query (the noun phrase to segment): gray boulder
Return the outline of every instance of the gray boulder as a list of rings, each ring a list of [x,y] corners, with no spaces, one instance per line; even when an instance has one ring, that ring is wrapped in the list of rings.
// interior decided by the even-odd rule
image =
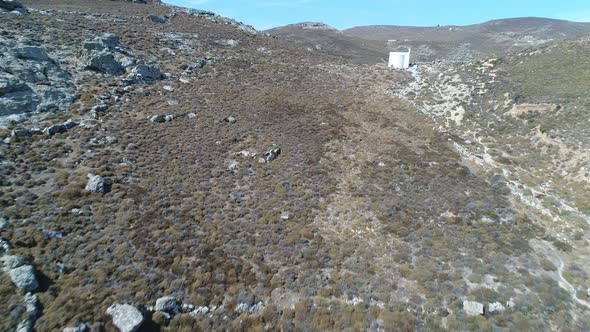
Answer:
[[[131,69],[129,74],[126,79],[126,82],[131,84],[136,83],[149,83],[154,80],[158,80],[164,78],[158,66],[153,64],[140,63]]]
[[[3,218],[1,219],[0,220],[0,232],[9,228],[11,224],[9,220],[4,218]],[[1,259],[0,257],[0,261],[1,263]],[[1,264],[0,266],[1,268]]]
[[[270,150],[264,154],[263,158],[260,158],[259,161],[261,163],[269,163],[275,160],[281,154],[281,150],[280,148],[276,148]]]
[[[162,24],[167,22],[169,18],[167,16],[163,15],[150,15],[149,18],[152,22],[157,23],[162,23]]]
[[[173,115],[155,115],[150,118],[150,121],[156,123],[160,123],[169,122],[173,120],[174,120],[175,116]]]
[[[124,73],[125,71],[124,67],[117,58],[125,58],[124,54],[126,53],[120,43],[120,37],[113,34],[105,34],[90,40],[84,41],[83,48],[83,54],[82,65],[84,69],[89,70],[108,75],[116,76]]]
[[[104,178],[98,175],[91,174],[87,174],[88,181],[85,190],[94,193],[107,193],[111,191],[112,185],[112,180],[109,178]]]
[[[497,313],[501,313],[505,311],[505,307],[499,302],[495,302],[493,303],[489,303],[487,312],[491,314]]]
[[[62,125],[64,124],[58,124],[47,127],[42,131],[46,133],[46,135],[51,136],[61,133],[64,133],[68,130]]]
[[[66,110],[75,100],[75,96],[69,88],[73,83],[72,76],[51,59],[44,48],[23,43],[0,36],[0,87],[0,123],[16,123],[24,121],[30,114],[51,110]]]
[[[50,58],[47,53],[43,48],[36,46],[25,46],[19,48],[15,50],[16,56],[20,59],[28,60],[45,61],[50,61]]]
[[[87,59],[84,65],[84,69],[91,70],[96,72],[115,76],[123,74],[125,71],[122,65],[116,60],[112,54],[104,52],[100,52],[98,53],[93,53],[87,57]]]
[[[36,278],[35,271],[34,267],[30,265],[25,265],[9,270],[8,273],[11,279],[15,286],[27,292],[33,292],[37,290],[39,286],[38,282]]]
[[[23,8],[22,4],[19,1],[15,0],[0,0],[0,8],[8,11],[12,11],[21,8]]]
[[[2,270],[6,272],[11,269],[17,268],[21,266],[25,265],[25,261],[22,257],[14,255],[5,255],[1,257],[0,258],[0,266]]]
[[[143,322],[144,318],[141,312],[136,308],[128,304],[114,304],[107,309],[106,313],[112,317],[113,324],[118,328],[120,332],[133,332],[137,331]]]
[[[86,332],[90,330],[90,328],[87,323],[82,323],[74,327],[67,327],[63,329],[63,332]]]
[[[177,313],[179,309],[179,306],[176,300],[176,298],[169,296],[166,297],[158,298],[155,305],[154,310],[159,311],[171,313]]]
[[[38,129],[15,129],[11,131],[11,136],[20,138],[25,137],[31,137],[36,135],[40,135],[43,133],[42,130]]]
[[[463,301],[463,309],[467,315],[484,315],[484,305],[481,303],[473,301]]]

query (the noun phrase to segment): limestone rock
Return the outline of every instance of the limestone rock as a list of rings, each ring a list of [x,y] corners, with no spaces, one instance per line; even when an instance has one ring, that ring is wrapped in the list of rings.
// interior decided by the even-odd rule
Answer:
[[[23,8],[22,4],[17,0],[0,0],[0,8],[9,11],[13,11],[19,8]]]
[[[5,255],[1,257],[0,258],[0,267],[1,267],[3,271],[8,271],[8,270],[17,268],[21,266],[25,265],[25,261],[22,257],[14,255]]]
[[[153,64],[140,63],[131,69],[129,74],[126,79],[126,83],[149,83],[154,80],[162,79],[163,77],[162,73],[157,65]]]
[[[281,219],[286,220],[290,220],[294,218],[294,214],[292,212],[286,211],[281,214]]]
[[[279,148],[274,148],[276,149],[272,149],[265,153],[263,158],[260,158],[259,161],[261,163],[269,163],[275,160],[281,153],[281,149]]]
[[[10,274],[11,279],[15,286],[27,292],[33,292],[37,290],[39,286],[38,282],[36,278],[35,271],[34,267],[30,265],[24,265],[10,270],[8,272],[9,276]]]
[[[156,300],[156,304],[154,308],[155,310],[164,312],[173,313],[177,313],[179,309],[179,306],[175,298],[170,296],[166,296],[168,297],[163,297]]]
[[[90,329],[88,325],[89,324],[83,323],[80,324],[74,327],[67,327],[63,329],[63,332],[86,332]]]
[[[26,40],[20,41],[0,36],[0,79],[0,117],[8,117],[0,120],[7,123],[24,121],[30,114],[54,109],[65,110],[74,102],[76,96],[68,89],[73,83],[73,78],[69,73],[59,67],[57,63],[50,58],[46,50],[42,47],[29,45]],[[13,116],[17,118],[7,119]]]
[[[88,182],[85,188],[85,190],[89,191],[93,193],[107,193],[111,191],[112,184],[112,180],[109,178],[104,178],[98,175],[88,174]]]
[[[133,332],[137,331],[143,322],[144,318],[141,312],[136,308],[128,304],[114,304],[107,309],[106,313],[112,317],[113,324],[118,328],[120,332]]]
[[[30,60],[43,61],[51,61],[47,53],[43,48],[36,46],[25,46],[19,48],[15,50],[16,56],[20,59]]]
[[[150,15],[149,18],[152,22],[157,23],[162,23],[162,24],[167,22],[169,18],[167,16],[163,15]]]
[[[114,76],[123,74],[125,71],[122,65],[116,60],[112,54],[106,53],[100,52],[102,53],[95,53],[89,56],[85,63],[84,68],[90,70],[101,73]]]
[[[489,303],[487,312],[491,314],[496,313],[501,313],[505,311],[505,307],[499,302],[495,302],[493,303]]]
[[[11,135],[13,137],[31,137],[36,135],[40,135],[42,134],[42,130],[38,129],[14,129],[16,130],[12,130]]]
[[[473,301],[463,301],[463,309],[467,315],[484,315],[484,305],[481,303]]]

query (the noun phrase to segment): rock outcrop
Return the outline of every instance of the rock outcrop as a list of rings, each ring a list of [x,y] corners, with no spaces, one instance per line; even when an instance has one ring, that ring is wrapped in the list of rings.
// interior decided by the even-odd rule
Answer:
[[[61,68],[59,64],[50,57],[45,48],[29,44],[27,40],[18,41],[12,38],[0,36],[0,79],[0,127],[11,123],[24,121],[28,114],[53,110],[65,110],[75,101],[75,96],[70,88],[73,83],[73,78],[69,73]]]
[[[87,175],[88,181],[85,190],[94,193],[107,193],[111,191],[112,184],[112,180],[109,178],[104,178],[98,175],[89,174]]]
[[[9,275],[14,285],[26,292],[33,292],[37,290],[39,286],[36,276],[35,270],[33,266],[25,263],[25,261],[21,256],[6,255],[0,258],[0,266],[4,272]]]
[[[106,313],[112,317],[112,321],[114,325],[118,328],[120,332],[133,332],[137,331],[143,322],[144,318],[141,312],[136,308],[128,304],[114,304],[107,309]]]
[[[473,301],[463,301],[463,309],[467,315],[475,315],[473,316],[480,315],[484,315],[484,305],[481,303]]]
[[[0,0],[0,10],[11,11],[18,10],[16,9],[24,8],[20,2],[16,0]]]
[[[156,300],[156,304],[154,308],[155,310],[164,312],[173,313],[177,313],[179,310],[179,306],[176,300],[176,298],[169,296],[165,297],[159,298]]]

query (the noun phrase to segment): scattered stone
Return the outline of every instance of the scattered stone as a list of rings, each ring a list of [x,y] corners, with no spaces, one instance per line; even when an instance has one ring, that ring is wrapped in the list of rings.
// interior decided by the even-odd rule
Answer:
[[[90,328],[88,324],[86,323],[82,323],[74,327],[67,327],[63,329],[63,332],[86,332],[90,330]]]
[[[36,135],[40,135],[44,132],[42,130],[38,129],[14,129],[16,130],[12,130],[11,135],[13,137],[20,137],[18,138],[27,137],[31,137]]]
[[[236,161],[231,161],[230,165],[228,167],[228,171],[230,171],[232,173],[236,173],[239,169],[239,163]]]
[[[133,332],[137,331],[143,322],[144,318],[140,311],[136,308],[128,304],[114,304],[107,309],[106,313],[112,317],[113,324],[118,328],[120,332]]]
[[[61,133],[64,133],[68,130],[61,124],[57,124],[46,128],[42,131],[47,135],[50,136]]]
[[[194,67],[198,69],[200,69],[204,68],[207,64],[208,63],[207,60],[203,59],[198,59],[195,64]]]
[[[26,293],[24,297],[24,301],[25,307],[27,312],[31,313],[34,318],[37,318],[39,314],[39,303],[38,299],[36,295],[32,295],[29,291],[28,293]]]
[[[89,55],[84,65],[84,69],[93,71],[109,75],[116,76],[123,74],[125,70],[121,64],[117,61],[115,59],[113,55],[108,53],[94,53],[91,55]]]
[[[164,312],[173,313],[177,313],[179,309],[179,306],[175,298],[170,296],[166,296],[168,297],[163,297],[156,300],[156,304],[154,308],[155,310]]]
[[[20,8],[23,8],[22,4],[17,0],[0,0],[0,8],[1,8],[8,11],[13,11]]]
[[[49,240],[58,238],[59,239],[63,238],[63,233],[62,233],[58,231],[47,230],[43,228],[40,228],[41,231],[45,237],[45,238]]]
[[[0,220],[0,231],[2,231],[8,229],[9,226],[10,228],[10,221],[7,219],[3,218],[1,219]]]
[[[162,79],[164,77],[160,71],[159,67],[154,64],[148,65],[150,64],[140,63],[131,69],[130,74],[126,77],[126,82],[131,83],[151,83],[152,80]]]
[[[481,303],[473,301],[463,301],[463,309],[467,315],[484,315],[484,305]]]
[[[170,99],[172,100],[168,100],[167,103],[167,104],[171,106],[175,106],[179,104],[178,100],[174,99]],[[193,112],[192,114],[194,114]]]
[[[21,289],[26,292],[33,292],[37,290],[39,286],[38,282],[36,278],[35,271],[34,267],[30,265],[22,265],[22,266],[15,268],[9,270],[8,273],[11,279],[15,286]]]
[[[9,242],[1,238],[0,239],[0,252],[4,252],[2,253],[8,252],[11,248],[11,247]]]
[[[169,122],[173,120],[174,120],[175,116],[173,115],[155,115],[150,118],[150,121],[154,123],[160,123]]]
[[[70,119],[68,120],[62,124],[57,124],[43,129],[43,132],[48,136],[52,136],[56,134],[68,132],[66,131],[78,125],[78,123]]]
[[[79,124],[71,119],[69,119],[62,124],[65,129],[68,130],[78,125]]]
[[[231,124],[235,124],[237,121],[237,119],[235,117],[231,116],[228,117],[223,120]]]
[[[167,22],[169,18],[167,17],[169,16],[161,15],[150,15],[149,18],[152,22],[157,23],[162,23],[162,24]]]
[[[499,302],[495,302],[493,303],[489,303],[487,312],[491,314],[497,313],[501,313],[505,311],[505,307]]]
[[[175,89],[171,86],[170,85],[166,85],[161,88],[164,90],[170,92],[174,92]]]
[[[510,298],[506,303],[506,308],[514,308],[516,305],[513,299],[514,298]]]
[[[188,113],[187,116],[188,119],[191,119],[196,118],[196,114],[194,113]]]
[[[107,105],[109,104],[101,104],[94,106],[91,110],[91,114],[94,119],[98,119],[100,115],[100,113],[106,112],[109,106]]]
[[[87,174],[88,182],[85,188],[85,190],[89,191],[93,193],[107,193],[111,191],[112,184],[112,180],[109,178],[104,178],[98,175],[91,174]]]
[[[239,41],[232,39],[228,39],[226,40],[222,40],[221,39],[220,44],[231,47],[234,47],[239,45]]]
[[[276,148],[270,150],[264,154],[264,157],[259,159],[259,163],[269,163],[275,160],[281,153],[281,149],[280,148]]]
[[[192,304],[183,303],[181,307],[181,312],[185,313],[189,313],[195,310],[195,306]]]
[[[2,270],[6,272],[11,269],[17,268],[21,266],[25,265],[25,261],[22,257],[14,255],[5,255],[1,257],[0,258],[0,266]]]
[[[199,314],[207,314],[211,311],[209,307],[205,306],[201,306],[197,307],[191,312],[196,315]]]
[[[257,304],[251,305],[250,305],[246,303],[241,303],[237,305],[236,311],[241,313],[245,313],[252,314],[262,311],[265,307],[263,302],[258,302]]]
[[[286,211],[281,214],[281,219],[284,220],[290,220],[294,218],[294,214],[288,211]]]
[[[16,332],[32,332],[33,330],[34,323],[33,321],[29,319],[25,319],[20,322],[19,323],[17,326]]]
[[[242,156],[248,158],[253,158],[257,156],[257,153],[248,151],[246,150],[244,150],[239,152],[235,155]]]

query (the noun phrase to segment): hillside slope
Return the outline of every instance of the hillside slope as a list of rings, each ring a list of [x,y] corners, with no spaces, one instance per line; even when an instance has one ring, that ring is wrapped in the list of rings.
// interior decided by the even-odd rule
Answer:
[[[298,45],[306,49],[311,52],[319,52],[340,57],[352,63],[363,64],[378,63],[384,61],[387,57],[387,48],[383,43],[376,41],[346,35],[335,29],[320,23],[300,23],[267,30],[267,33]]]
[[[506,55],[527,47],[539,45],[548,41],[575,37],[590,34],[590,23],[582,23],[532,17],[534,18],[516,18],[495,20],[479,24],[464,26],[411,27],[387,25],[356,27],[342,31],[343,35],[383,42],[394,40],[389,46],[401,45],[413,47],[416,51],[417,61],[429,61],[447,59],[461,61],[479,59],[494,56]]]
[[[0,157],[0,331],[60,331],[68,327],[84,331],[207,331],[278,330],[293,331],[576,330],[590,330],[587,285],[587,234],[583,187],[572,188],[579,203],[561,195],[539,177],[551,164],[513,156],[526,150],[528,142],[514,139],[520,128],[533,129],[538,122],[498,121],[517,102],[540,102],[535,84],[519,81],[534,69],[545,80],[542,64],[552,59],[552,44],[503,60],[459,66],[421,67],[413,72],[391,71],[383,65],[357,65],[338,57],[315,52],[256,31],[246,25],[213,13],[153,3],[77,0],[29,0],[28,11],[0,12],[0,102],[3,106]],[[582,86],[549,100],[576,111],[586,81],[568,69],[573,79],[566,87]],[[495,149],[478,153],[494,167],[473,165],[464,147]],[[540,141],[534,152],[554,153],[556,148]],[[537,167],[544,167],[527,182],[519,177]],[[566,117],[546,133],[556,134],[569,121]],[[506,71],[490,70],[505,61]],[[508,71],[525,59],[529,65]],[[580,56],[573,47],[569,62]],[[521,94],[504,96],[513,89]]]

